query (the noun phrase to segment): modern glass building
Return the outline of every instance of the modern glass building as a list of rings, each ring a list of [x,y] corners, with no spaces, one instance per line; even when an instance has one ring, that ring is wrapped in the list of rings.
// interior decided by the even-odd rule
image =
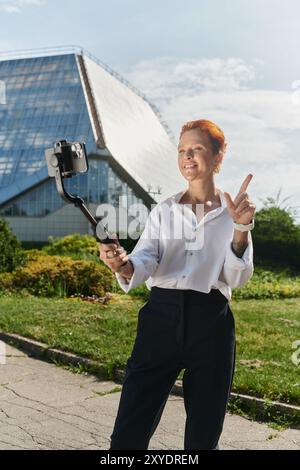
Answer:
[[[10,56],[0,57],[0,81],[5,83],[6,101],[0,105],[0,216],[6,219],[19,239],[23,241],[47,241],[49,235],[56,237],[75,232],[91,233],[89,223],[78,209],[67,203],[58,195],[54,179],[48,177],[44,151],[59,140],[82,141],[86,143],[89,162],[89,172],[64,180],[66,188],[70,193],[79,195],[84,199],[88,208],[93,212],[99,204],[106,203],[118,205],[120,195],[127,196],[127,206],[135,202],[143,202],[149,209],[152,204],[182,189],[183,181],[176,164],[177,153],[175,141],[156,108],[137,90],[110,68],[79,47],[66,50],[41,50]],[[156,187],[162,189],[158,195]],[[154,191],[148,189],[151,184]]]

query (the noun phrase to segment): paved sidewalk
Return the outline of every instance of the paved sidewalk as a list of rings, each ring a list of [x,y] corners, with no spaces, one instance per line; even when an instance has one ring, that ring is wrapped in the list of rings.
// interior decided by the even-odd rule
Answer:
[[[0,366],[0,449],[109,449],[109,435],[110,437],[118,407],[121,386],[111,381],[100,381],[92,375],[75,374],[55,365],[31,358],[18,350],[7,345],[6,349],[7,357],[6,364]],[[257,423],[235,415],[227,414],[220,444],[220,449],[300,449],[300,431],[291,429],[280,432],[276,431],[264,424]],[[149,446],[149,450],[166,449],[182,450],[185,420],[185,411],[182,397],[170,395],[160,422]]]

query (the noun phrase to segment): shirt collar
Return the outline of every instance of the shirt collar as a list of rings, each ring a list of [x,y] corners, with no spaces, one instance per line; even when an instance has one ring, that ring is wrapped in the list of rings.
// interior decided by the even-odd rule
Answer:
[[[227,208],[227,205],[223,191],[221,189],[217,188],[217,191],[220,197],[221,201],[221,207],[223,208]],[[172,196],[171,197],[172,200],[177,203],[183,194],[184,193],[188,190],[185,189],[177,193]]]

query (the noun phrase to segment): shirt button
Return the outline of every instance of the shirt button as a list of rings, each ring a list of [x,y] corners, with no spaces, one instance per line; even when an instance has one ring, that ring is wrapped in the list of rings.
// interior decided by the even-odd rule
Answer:
[[[182,278],[185,278],[187,276],[183,275]]]
[[[192,251],[191,253],[190,251],[190,255],[193,255]]]

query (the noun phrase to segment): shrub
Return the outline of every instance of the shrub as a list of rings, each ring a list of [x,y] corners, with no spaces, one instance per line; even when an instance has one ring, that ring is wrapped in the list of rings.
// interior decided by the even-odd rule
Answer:
[[[260,267],[255,267],[254,274],[244,287],[232,289],[232,300],[245,299],[278,299],[300,297],[300,277],[292,277],[288,275],[289,270],[285,269],[277,273],[271,271]],[[129,291],[128,294],[133,297],[139,297],[146,301],[149,299],[150,292],[144,282],[143,284]],[[124,294],[116,279],[114,281],[113,292]]]
[[[244,287],[232,290],[232,295],[233,299],[268,299],[291,298],[300,296],[300,277],[291,277],[286,274],[286,270],[277,273],[257,267],[252,277],[246,284]]]
[[[22,249],[21,244],[17,238],[13,233],[8,224],[4,219],[0,218],[0,272],[9,272],[13,271],[16,267],[20,266],[25,263],[26,257],[25,253]]]
[[[76,259],[89,259],[96,260],[98,257],[98,248],[97,241],[94,236],[88,235],[82,235],[78,233],[68,235],[61,238],[54,239],[51,235],[48,239],[50,243],[42,248],[42,252],[52,255],[69,256]]]
[[[76,294],[104,296],[107,291],[110,291],[113,285],[113,274],[104,264],[96,263],[92,261],[80,260],[73,260],[68,257],[52,256],[39,252],[39,250],[30,250],[28,254],[26,265],[18,268],[12,273],[5,273],[0,275],[0,289],[15,291],[25,289],[33,295],[42,296],[68,296]]]

